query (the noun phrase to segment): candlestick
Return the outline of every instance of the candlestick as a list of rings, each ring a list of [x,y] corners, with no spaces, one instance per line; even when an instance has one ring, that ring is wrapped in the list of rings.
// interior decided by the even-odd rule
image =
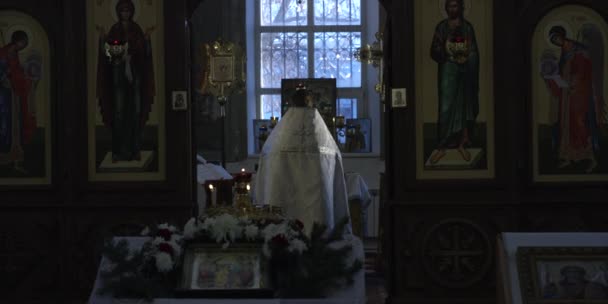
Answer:
[[[246,183],[247,183],[251,181],[252,173],[246,171],[243,167],[239,173],[233,173],[233,178],[237,188],[244,188],[245,184],[241,185],[239,184]]]
[[[212,183],[211,185],[210,183],[209,187],[211,195],[211,205],[214,206],[216,205],[217,201],[217,192]]]
[[[271,116],[270,121],[271,119],[270,123],[270,127],[273,128],[277,125],[278,121],[278,117]]]
[[[345,117],[343,116],[336,116],[338,117],[334,117],[335,126],[338,128],[343,128],[345,125]]]
[[[252,205],[250,193],[250,185],[248,184],[247,183],[245,187],[243,187],[243,183],[239,183],[236,189],[235,194],[235,206],[238,210],[242,210],[244,214],[248,211],[252,210]]]

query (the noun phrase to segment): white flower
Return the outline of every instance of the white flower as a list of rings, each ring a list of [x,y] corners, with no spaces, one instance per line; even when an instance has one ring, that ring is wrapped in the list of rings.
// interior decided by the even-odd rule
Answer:
[[[277,225],[273,224],[269,224],[262,230],[262,234],[264,238],[265,242],[267,242],[278,233],[276,232],[277,228]]]
[[[289,225],[286,224],[286,234],[289,239],[296,237],[299,235],[299,231],[295,230]]]
[[[199,226],[197,224],[198,221],[194,218],[192,218],[185,224],[184,228],[183,233],[184,238],[188,239],[192,239],[197,231],[199,230]]]
[[[159,272],[161,272],[165,273],[171,271],[173,268],[173,261],[170,255],[164,252],[159,252],[155,255],[156,263],[156,267]]]
[[[263,237],[264,235],[264,240],[267,242],[277,235],[282,234],[286,235],[287,229],[287,224],[284,222],[278,225],[274,224],[270,224],[263,229],[262,232]]]
[[[182,248],[177,242],[171,241],[167,243],[173,248],[174,256],[175,256],[179,257],[181,254]]]
[[[289,242],[288,251],[291,252],[297,251],[297,252],[301,254],[303,251],[307,250],[307,246],[302,240],[298,239],[294,239]]]
[[[213,238],[215,239],[217,243],[229,241],[235,242],[234,241],[241,236],[241,229],[238,220],[233,216],[229,214],[223,214],[215,218],[215,224],[211,230]]]
[[[171,237],[170,242],[174,242],[179,243],[183,238],[184,237],[178,234],[172,234]]]
[[[201,228],[204,230],[211,231],[216,222],[216,219],[211,217],[207,217],[203,223]]]
[[[162,237],[155,237],[152,242],[152,243],[154,246],[158,246],[160,244],[165,242],[165,239]]]
[[[159,225],[158,226],[159,231],[161,229],[166,229],[172,232],[178,231],[176,230],[178,229],[174,226],[168,224],[168,223],[164,223]]]
[[[240,223],[244,224],[245,225],[250,223],[251,222],[249,216],[247,215],[243,215],[245,216],[241,216],[238,218]]]
[[[255,240],[257,237],[259,233],[259,228],[255,225],[247,225],[245,228],[245,236],[247,239],[248,240]]]
[[[150,232],[150,230],[148,226],[146,226],[140,233],[140,235],[145,236],[147,236]]]

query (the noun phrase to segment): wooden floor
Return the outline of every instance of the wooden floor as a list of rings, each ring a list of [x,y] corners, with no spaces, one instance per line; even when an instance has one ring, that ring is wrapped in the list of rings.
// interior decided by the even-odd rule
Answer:
[[[385,281],[382,274],[377,272],[377,259],[378,255],[377,246],[377,241],[374,239],[365,239],[364,242],[365,255],[366,259],[365,264],[365,275],[367,304],[384,304],[387,295],[385,285]]]

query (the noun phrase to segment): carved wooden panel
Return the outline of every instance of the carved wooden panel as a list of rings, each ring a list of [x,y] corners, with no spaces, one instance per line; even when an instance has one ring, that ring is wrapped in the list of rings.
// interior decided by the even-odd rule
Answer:
[[[529,206],[521,212],[521,223],[523,231],[540,232],[581,232],[604,231],[608,228],[608,215],[604,204],[595,204],[574,203],[561,206],[543,204],[534,206]]]
[[[489,237],[485,230],[474,222],[463,218],[448,218],[432,226],[423,236],[423,244],[421,249],[423,254],[422,260],[426,271],[435,282],[443,286],[454,288],[465,288],[479,282],[487,273],[491,264],[493,252]]]
[[[61,287],[61,281],[56,279],[63,276],[62,270],[60,266],[60,257],[65,252],[60,241],[60,229],[59,218],[56,213],[28,212],[0,212],[0,262],[0,293],[3,298],[26,300],[44,299],[46,295],[51,294]]]
[[[115,209],[107,209],[96,212],[88,211],[67,214],[63,227],[64,235],[64,246],[66,250],[62,257],[66,268],[70,275],[65,277],[65,282],[70,288],[71,299],[86,299],[89,295],[93,286],[102,253],[104,241],[114,236],[139,236],[145,225],[154,225],[166,222],[175,223],[178,227],[184,224],[188,215],[188,209],[170,207],[165,209],[161,208],[150,209],[140,208],[129,210],[125,210],[117,214]]]
[[[184,224],[190,210],[170,206],[165,209],[157,208],[124,210],[119,212],[113,208],[103,208],[102,210],[79,212],[52,211],[34,212],[27,210],[17,212],[9,211],[0,213],[0,268],[0,303],[83,303],[89,296],[93,285],[101,255],[104,239],[119,235],[138,235],[144,226],[157,224],[168,221],[180,225]]]
[[[392,276],[392,294],[398,298],[402,297],[412,300],[425,297],[437,300],[448,296],[452,299],[485,299],[494,297],[495,283],[494,257],[496,235],[502,231],[516,231],[515,208],[508,206],[491,206],[487,205],[473,206],[468,205],[456,206],[429,204],[410,205],[399,204],[394,206],[392,239],[395,270]]]

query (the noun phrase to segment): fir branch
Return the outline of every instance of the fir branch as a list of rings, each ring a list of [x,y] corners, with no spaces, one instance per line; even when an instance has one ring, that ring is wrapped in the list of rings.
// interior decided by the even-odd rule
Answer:
[[[151,249],[151,244],[146,243],[138,250],[130,252],[128,244],[126,240],[122,240],[118,242],[110,241],[105,241],[103,254],[107,261],[108,269],[101,269],[100,274],[102,281],[102,285],[97,294],[104,295],[108,294],[116,298],[142,298],[149,301],[157,297],[170,297],[178,281],[178,271],[175,269],[167,273],[161,273],[156,270],[155,258],[144,254]]]
[[[352,252],[352,246],[348,245],[336,247],[336,242],[343,240],[344,230],[348,222],[348,218],[344,218],[328,233],[327,226],[314,223],[310,238],[305,240],[309,248],[300,255],[294,254],[285,254],[281,257],[279,253],[274,253],[270,263],[274,263],[274,268],[277,273],[274,275],[279,293],[282,297],[293,298],[314,298],[325,297],[332,291],[352,284],[354,275],[362,269],[363,263],[359,259],[349,264],[349,257]]]
[[[327,296],[331,291],[353,283],[353,278],[362,268],[363,263],[359,259],[351,262],[352,246],[344,242],[344,232],[349,220],[346,216],[330,230],[326,225],[314,223],[310,237],[301,230],[301,222],[296,221],[288,222],[288,227],[297,233],[290,236],[306,245],[299,245],[300,251],[291,247],[285,234],[277,234],[270,242],[271,255],[268,260],[275,288],[282,297],[318,298]],[[163,224],[150,230],[148,234],[152,239],[137,250],[130,252],[127,240],[122,240],[118,242],[106,241],[103,254],[108,262],[109,267],[101,270],[102,286],[99,291],[100,294],[109,294],[117,298],[143,298],[149,300],[159,297],[171,297],[179,279],[179,269],[183,259],[179,256],[173,257],[175,265],[171,271],[164,273],[158,271],[154,254],[161,247],[154,243],[155,238],[162,237],[167,241],[172,238],[172,233],[178,233],[173,227]],[[205,229],[195,233],[192,239],[183,239],[180,243],[181,248],[186,248],[188,244],[202,242],[217,243],[210,232]],[[255,224],[261,231],[270,223],[280,225],[281,221],[263,221],[249,221],[240,223],[242,230],[249,224]],[[263,243],[264,238],[261,234],[254,239],[246,241],[244,237],[237,242]]]

